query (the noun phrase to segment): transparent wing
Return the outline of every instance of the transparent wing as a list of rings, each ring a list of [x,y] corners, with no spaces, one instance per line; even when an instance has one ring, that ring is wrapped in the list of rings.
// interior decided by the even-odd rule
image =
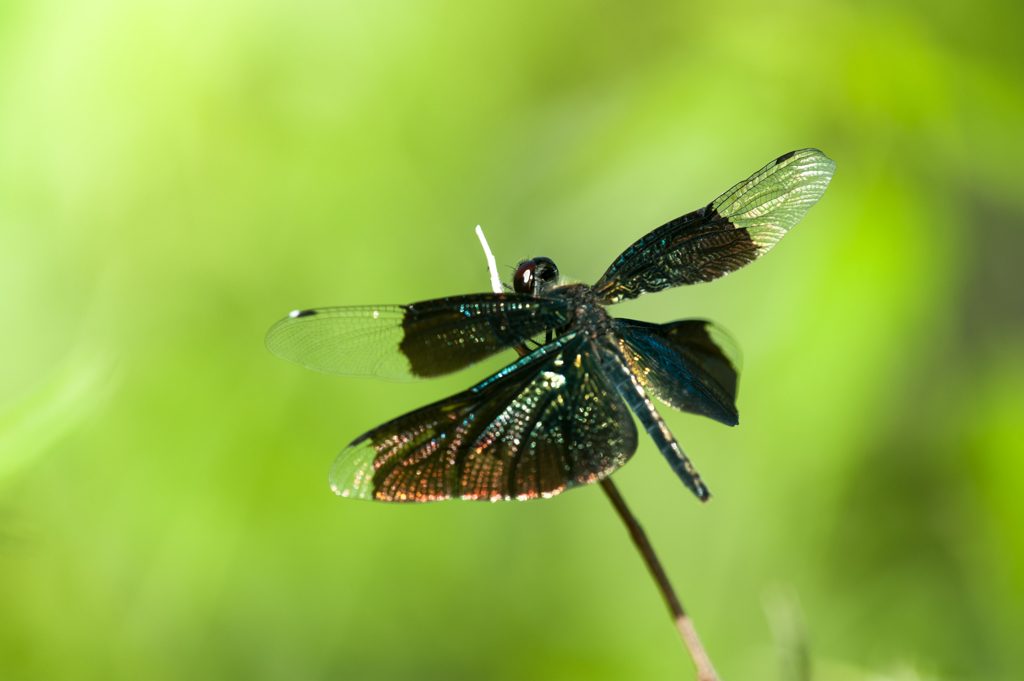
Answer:
[[[735,341],[721,328],[706,320],[685,320],[659,325],[619,318],[615,320],[615,336],[628,365],[647,392],[669,406],[678,410],[708,417],[730,426],[738,425],[738,412],[735,405],[738,377],[741,365]]]
[[[589,342],[573,333],[553,341],[471,389],[395,419],[360,436],[341,453],[331,469],[331,488],[341,496],[388,501],[432,501],[454,498],[495,501],[553,496],[568,488],[598,481],[625,463],[637,447],[637,433],[629,411],[591,355]]]
[[[630,246],[609,268],[593,288],[605,303],[611,303],[676,286],[711,281],[743,267],[770,250],[807,212],[823,195],[834,173],[835,163],[817,149],[804,149],[781,156],[704,207],[660,226]]]
[[[517,294],[493,294],[487,293],[431,300],[404,306],[336,307],[297,311],[278,322],[267,332],[266,345],[274,354],[311,369],[341,376],[370,376],[393,380],[409,380],[439,376],[459,370],[553,328],[564,326],[571,317],[565,301]]]

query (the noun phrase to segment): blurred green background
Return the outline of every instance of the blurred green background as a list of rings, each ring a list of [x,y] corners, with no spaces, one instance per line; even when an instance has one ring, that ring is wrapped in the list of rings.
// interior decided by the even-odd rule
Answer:
[[[1024,673],[1024,92],[1023,8],[1019,2],[636,2],[409,2],[4,0],[0,5],[0,619],[0,679],[686,679],[693,674],[655,588],[604,495],[594,486],[540,502],[393,506],[336,499],[325,480],[334,455],[352,438],[386,419],[466,387],[509,361],[512,353],[442,381],[396,384],[316,375],[274,357],[262,345],[268,327],[294,307],[405,302],[488,289],[486,266],[472,228],[482,223],[505,273],[523,257],[549,255],[568,276],[592,283],[625,246],[663,221],[697,208],[786,150],[817,146],[839,163],[824,199],[769,257],[714,284],[678,289],[616,307],[615,314],[653,321],[707,316],[733,332],[744,351],[739,428],[662,410],[716,495],[703,507],[683,488],[647,439],[615,480],[647,529],[725,680],[784,678],[792,648],[808,645],[815,679],[1020,679]]]

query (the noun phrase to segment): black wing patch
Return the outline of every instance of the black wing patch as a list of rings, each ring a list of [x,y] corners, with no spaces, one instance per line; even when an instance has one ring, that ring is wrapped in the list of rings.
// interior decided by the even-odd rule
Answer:
[[[835,163],[817,149],[804,149],[781,156],[704,207],[660,226],[633,244],[617,258],[593,288],[596,294],[607,304],[676,286],[711,281],[743,267],[770,250],[807,212],[823,195],[835,170]]]
[[[553,496],[568,488],[598,481],[625,463],[637,448],[637,431],[628,410],[591,356],[589,342],[573,333],[550,343],[469,390],[397,418],[359,437],[341,453],[331,469],[331,487],[339,496],[388,501],[432,501],[454,498],[495,501]]]
[[[266,345],[274,354],[311,369],[341,376],[370,376],[392,380],[409,380],[434,377],[457,371],[546,331],[567,325],[571,316],[567,303],[562,300],[510,293],[498,294],[486,293],[431,300],[404,306],[386,306],[336,307],[297,311],[274,325],[267,333]]]
[[[721,328],[706,320],[685,320],[659,325],[619,318],[615,320],[614,335],[618,341],[622,355],[647,392],[666,404],[678,410],[708,417],[730,426],[738,425],[738,412],[735,405],[740,361],[735,342]]]
[[[640,421],[642,425],[670,466],[684,484],[704,503],[711,498],[710,492],[693,464],[679,445],[656,409],[641,380],[631,368],[624,352],[614,344],[614,340],[607,336],[598,339],[595,344],[602,346],[601,361],[611,384]]]

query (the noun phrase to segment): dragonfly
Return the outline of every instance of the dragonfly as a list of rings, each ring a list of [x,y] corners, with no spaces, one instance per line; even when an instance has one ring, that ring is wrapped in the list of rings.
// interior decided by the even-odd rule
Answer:
[[[357,437],[339,454],[330,470],[330,487],[339,496],[391,502],[424,502],[455,498],[494,501],[545,498],[607,478],[631,458],[639,443],[633,414],[682,482],[701,502],[710,499],[708,488],[656,409],[655,402],[731,426],[739,424],[736,396],[740,364],[735,342],[718,325],[698,318],[658,324],[609,316],[606,306],[673,287],[712,281],[749,264],[769,251],[822,197],[834,173],[835,163],[816,148],[783,154],[705,206],[663,224],[627,247],[593,286],[567,281],[550,258],[538,257],[520,263],[504,292],[462,295],[403,305],[329,307],[294,311],[267,331],[266,346],[276,355],[313,370],[343,376],[403,380],[428,379],[460,370],[505,350],[518,350],[519,360],[464,391],[395,418]]]

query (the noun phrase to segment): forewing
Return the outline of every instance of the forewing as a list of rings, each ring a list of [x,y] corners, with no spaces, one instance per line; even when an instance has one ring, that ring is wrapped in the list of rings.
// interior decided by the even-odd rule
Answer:
[[[545,346],[469,390],[397,418],[359,437],[341,453],[331,469],[331,488],[341,496],[388,501],[436,501],[455,497],[476,500],[528,499],[553,496],[570,487],[596,482],[624,464],[637,448],[637,433],[629,411],[593,358],[587,341],[572,333]]]
[[[721,328],[706,320],[686,320],[660,325],[616,318],[614,335],[630,368],[648,393],[675,409],[708,417],[730,426],[738,425],[738,413],[735,404],[740,361],[735,342]]]
[[[804,149],[783,155],[723,194],[706,206],[660,226],[630,246],[609,268],[593,288],[604,302],[611,303],[676,286],[711,281],[743,267],[770,250],[807,212],[823,195],[835,171],[835,163],[817,149]]]
[[[550,329],[564,326],[571,317],[565,301],[528,295],[487,293],[431,300],[404,306],[336,307],[297,311],[273,325],[266,337],[267,347],[275,354],[305,367],[326,373],[345,376],[370,376],[392,380],[409,380],[439,376],[456,371]]]

